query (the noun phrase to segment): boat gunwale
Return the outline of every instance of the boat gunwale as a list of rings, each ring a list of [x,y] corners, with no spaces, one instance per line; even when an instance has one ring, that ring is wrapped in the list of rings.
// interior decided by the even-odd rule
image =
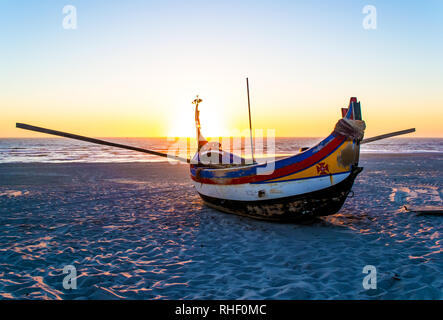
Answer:
[[[311,167],[324,159],[334,152],[348,140],[343,135],[338,135],[333,132],[333,133],[320,142],[315,146],[305,151],[304,154],[297,154],[290,157],[284,158],[277,161],[281,165],[276,165],[273,171],[270,175],[257,175],[256,172],[250,172],[254,170],[254,166],[244,167],[243,172],[238,168],[230,168],[222,170],[218,169],[200,169],[195,167],[191,168],[191,177],[194,181],[205,184],[235,184],[263,182],[263,181],[270,180],[289,175]],[[253,181],[242,181],[254,176],[256,177],[260,176],[260,179],[254,178]],[[302,158],[291,161],[290,158],[294,159],[300,157]],[[229,179],[229,183],[224,182],[224,180]],[[261,168],[267,164],[260,164]],[[206,176],[202,177],[202,172]],[[318,150],[312,151],[312,150],[317,148]],[[230,176],[236,174],[238,176]],[[257,164],[255,168],[259,167]],[[225,176],[222,176],[223,172]],[[301,168],[296,168],[298,166]]]

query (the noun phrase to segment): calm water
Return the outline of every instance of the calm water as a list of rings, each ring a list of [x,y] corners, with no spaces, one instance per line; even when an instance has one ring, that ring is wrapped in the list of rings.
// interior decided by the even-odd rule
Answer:
[[[0,139],[0,163],[21,162],[150,162],[165,161],[165,159],[133,151],[97,145],[73,140],[53,138],[45,138],[43,139]],[[422,153],[426,152],[443,153],[443,138],[394,138],[363,145],[361,149],[362,153]],[[178,140],[163,138],[108,138],[104,140],[131,145],[163,152],[173,151],[182,156],[192,156],[195,151],[195,140]],[[268,151],[265,144],[262,152],[256,152],[265,156],[274,155],[285,155],[297,153],[299,148],[312,146],[322,138],[275,138],[275,152]],[[249,156],[248,138],[244,145],[234,149],[235,153]],[[256,146],[256,150],[260,150],[260,146]]]

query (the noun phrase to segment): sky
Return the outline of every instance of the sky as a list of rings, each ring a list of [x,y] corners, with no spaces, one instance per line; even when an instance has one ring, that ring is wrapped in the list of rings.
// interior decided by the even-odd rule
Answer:
[[[443,137],[443,0],[416,1],[317,1],[160,1],[0,0],[0,137],[38,137],[45,136],[15,128],[16,121],[84,135],[103,137],[193,136],[195,132],[193,100],[197,93],[204,100],[200,107],[202,130],[206,136],[229,136],[245,130],[249,127],[245,78],[249,76],[253,127],[261,130],[274,129],[277,136],[296,137],[321,137],[330,133],[341,114],[340,108],[347,106],[350,96],[356,96],[361,103],[362,114],[367,126],[366,137],[412,127],[417,129],[413,137]],[[63,29],[63,22],[67,15],[62,12],[66,4],[76,7],[77,29]],[[363,22],[368,15],[362,12],[366,4],[376,8],[376,29],[364,29]]]

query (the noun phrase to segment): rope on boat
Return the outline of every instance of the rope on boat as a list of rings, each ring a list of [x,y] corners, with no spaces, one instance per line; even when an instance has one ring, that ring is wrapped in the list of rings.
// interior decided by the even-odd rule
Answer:
[[[334,133],[347,137],[354,140],[362,140],[364,135],[364,131],[366,127],[365,122],[361,120],[354,120],[343,118],[337,122],[337,123],[334,130]]]

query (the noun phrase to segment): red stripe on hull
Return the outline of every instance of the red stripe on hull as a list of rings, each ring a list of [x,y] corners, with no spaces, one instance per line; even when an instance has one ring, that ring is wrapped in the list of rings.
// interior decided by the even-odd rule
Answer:
[[[309,167],[320,161],[331,153],[343,142],[344,142],[345,138],[341,136],[337,136],[318,152],[314,154],[310,157],[306,159],[296,163],[284,167],[276,170],[272,174],[266,175],[255,175],[243,177],[233,178],[222,177],[216,178],[198,178],[191,175],[192,179],[197,182],[207,184],[217,184],[221,185],[240,184],[250,183],[261,182],[268,180],[279,178],[285,176],[296,173]]]

